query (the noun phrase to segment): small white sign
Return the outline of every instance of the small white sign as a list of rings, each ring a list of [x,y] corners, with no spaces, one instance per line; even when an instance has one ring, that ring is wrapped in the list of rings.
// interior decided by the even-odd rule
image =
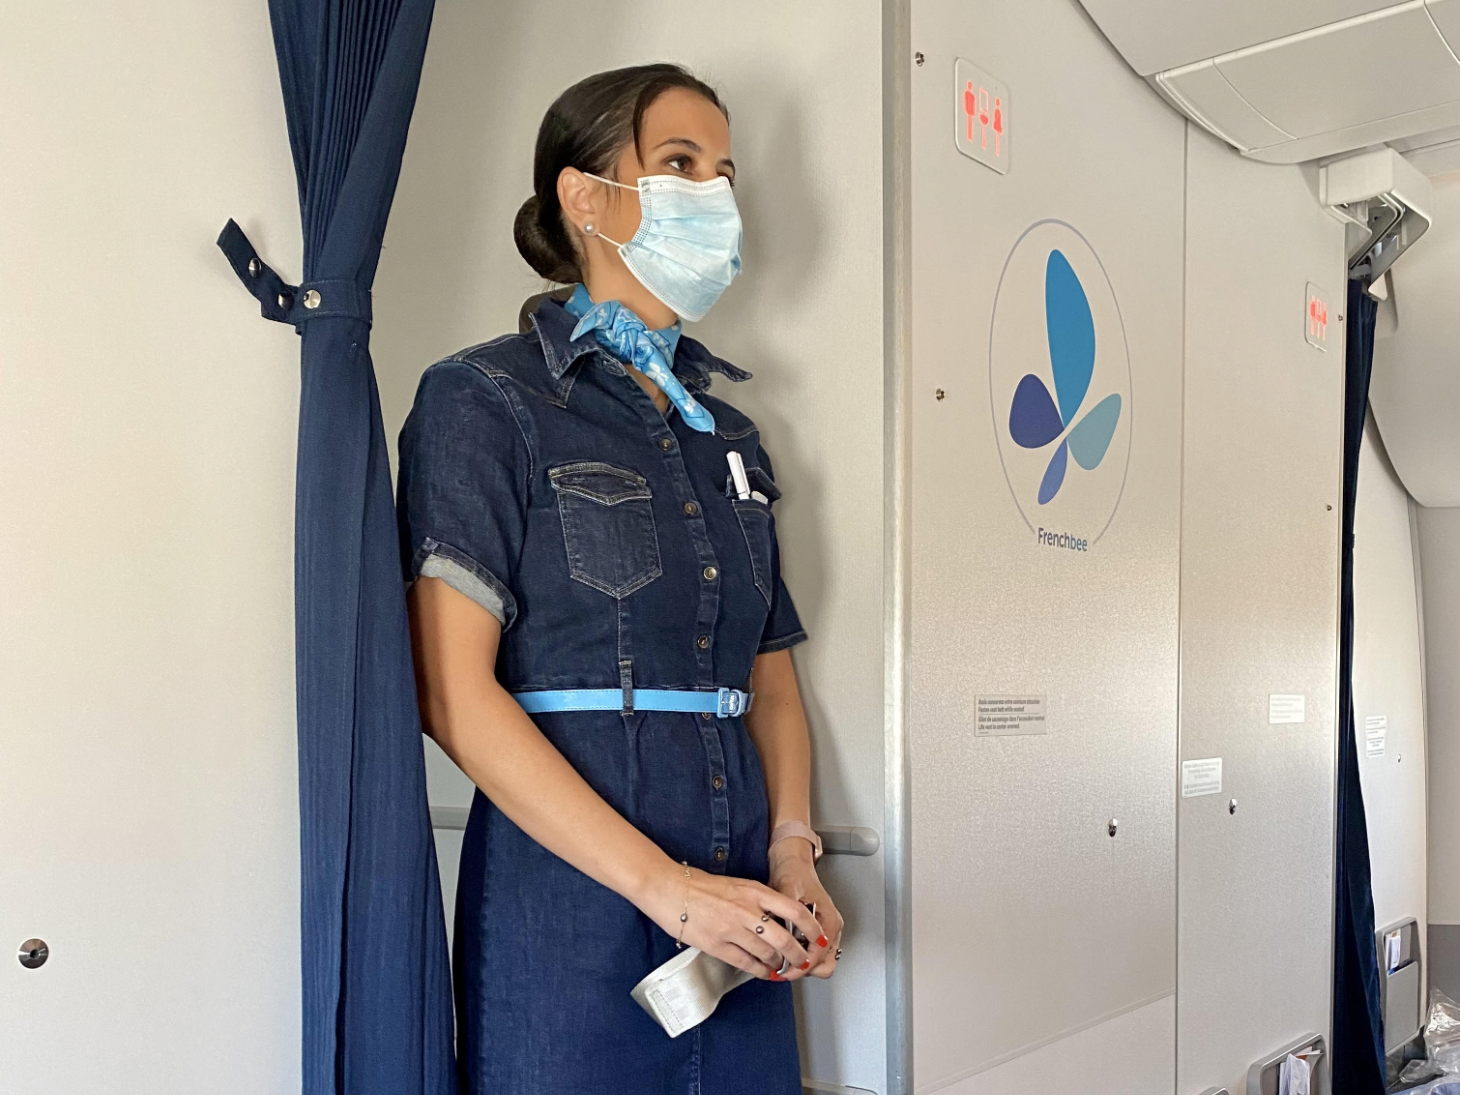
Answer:
[[[1209,758],[1181,762],[1181,794],[1183,798],[1195,797],[1220,793],[1222,789],[1222,758]]]
[[[1305,722],[1305,712],[1306,698],[1304,694],[1270,694],[1269,699],[1269,725],[1290,724],[1301,724]]]
[[[1008,173],[1010,152],[1010,102],[1008,88],[972,62],[960,57],[955,60],[955,141],[958,151],[1001,174]]]
[[[1379,715],[1366,717],[1365,725],[1366,739],[1366,757],[1372,757],[1384,756],[1385,751],[1387,732],[1387,716]]]
[[[1003,696],[978,696],[976,702],[976,736],[990,736],[1041,735],[1046,733],[1045,696],[1024,694]]]

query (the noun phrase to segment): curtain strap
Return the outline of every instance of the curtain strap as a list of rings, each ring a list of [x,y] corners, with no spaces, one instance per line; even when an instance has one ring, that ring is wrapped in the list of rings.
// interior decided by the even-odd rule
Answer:
[[[262,259],[237,223],[230,218],[220,234],[217,243],[246,289],[258,300],[264,318],[293,325],[298,331],[306,321],[327,317],[346,317],[358,319],[369,325],[372,321],[371,292],[348,279],[328,279],[305,282],[297,286],[287,283]]]

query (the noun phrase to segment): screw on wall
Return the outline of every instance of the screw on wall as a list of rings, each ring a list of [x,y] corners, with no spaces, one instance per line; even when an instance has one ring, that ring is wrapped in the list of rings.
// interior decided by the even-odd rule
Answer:
[[[18,958],[23,967],[30,969],[36,969],[45,963],[49,955],[48,945],[43,940],[36,938],[31,938],[22,943],[19,949]]]
[[[1236,814],[1238,804],[1237,800],[1234,798],[1229,801],[1229,814],[1234,815]]]
[[[935,391],[935,399],[940,401],[945,399],[946,392],[941,388],[937,388]]]
[[[920,52],[915,52],[914,57],[915,64],[920,67],[924,65],[925,61],[924,53]]]
[[[1118,827],[1118,820],[1112,818],[1108,823],[1107,830],[1109,836],[1113,838],[1117,835]]]

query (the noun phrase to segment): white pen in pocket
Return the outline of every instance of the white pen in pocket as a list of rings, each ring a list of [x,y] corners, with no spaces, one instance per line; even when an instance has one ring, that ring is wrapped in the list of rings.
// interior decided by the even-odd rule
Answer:
[[[731,450],[727,454],[727,459],[737,499],[741,501],[749,500],[752,496],[742,456],[737,451]]]

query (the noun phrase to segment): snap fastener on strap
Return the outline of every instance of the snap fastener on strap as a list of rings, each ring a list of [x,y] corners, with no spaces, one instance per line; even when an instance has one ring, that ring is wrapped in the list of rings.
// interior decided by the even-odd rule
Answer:
[[[242,283],[259,302],[261,313],[265,318],[299,327],[307,320],[331,317],[355,318],[369,324],[372,320],[371,292],[348,279],[324,279],[307,282],[297,286],[287,283],[264,262],[237,223],[230,218],[218,238],[218,243]]]

